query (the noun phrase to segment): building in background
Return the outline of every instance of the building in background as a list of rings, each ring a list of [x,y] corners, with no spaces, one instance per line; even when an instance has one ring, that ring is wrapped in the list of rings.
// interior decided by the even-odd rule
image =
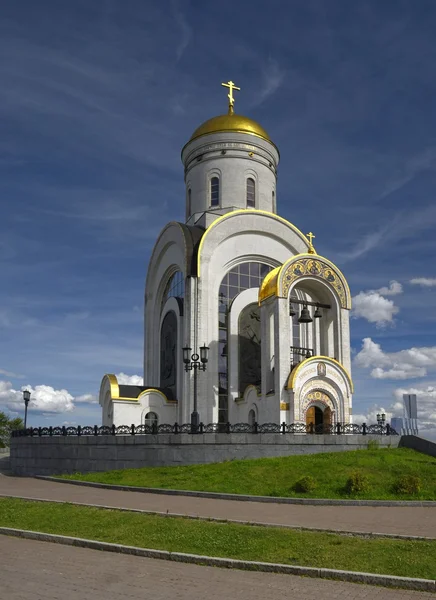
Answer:
[[[417,405],[417,398],[415,394],[403,394],[403,405],[404,417],[395,417],[391,419],[391,425],[399,435],[418,435]]]
[[[198,127],[182,149],[185,183],[185,223],[171,222],[160,233],[150,259],[145,289],[144,386],[119,385],[114,374],[104,375],[99,400],[102,407],[103,425],[124,425],[150,423],[192,423],[192,413],[197,412],[202,423],[296,423],[323,425],[351,422],[352,396],[349,321],[351,298],[346,278],[331,261],[317,254],[313,244],[313,233],[306,234],[277,214],[277,175],[279,151],[263,127],[251,119],[234,113],[234,83],[228,82],[229,113],[210,119]],[[201,345],[208,359],[204,370],[185,371],[183,346],[189,356],[201,354]]]

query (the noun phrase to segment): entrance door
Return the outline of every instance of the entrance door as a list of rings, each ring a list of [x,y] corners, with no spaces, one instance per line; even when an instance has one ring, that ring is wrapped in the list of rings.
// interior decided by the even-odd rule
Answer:
[[[310,406],[306,412],[306,426],[310,426],[312,423],[315,429],[318,426],[322,426],[324,422],[324,413],[322,409],[317,406]]]
[[[309,426],[312,422],[315,426],[315,406],[312,406],[308,408],[306,412],[306,425]]]

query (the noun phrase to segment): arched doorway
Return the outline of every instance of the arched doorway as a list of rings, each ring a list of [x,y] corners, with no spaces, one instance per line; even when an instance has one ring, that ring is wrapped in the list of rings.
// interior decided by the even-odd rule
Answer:
[[[312,423],[316,427],[324,424],[324,412],[319,406],[313,405],[307,409],[306,414],[306,425],[310,426]]]
[[[331,400],[329,396],[323,392],[317,391],[315,392],[311,392],[306,398],[309,402],[305,414],[305,419],[307,427],[313,426],[316,432],[320,433],[324,431],[332,425],[332,411],[330,407]]]

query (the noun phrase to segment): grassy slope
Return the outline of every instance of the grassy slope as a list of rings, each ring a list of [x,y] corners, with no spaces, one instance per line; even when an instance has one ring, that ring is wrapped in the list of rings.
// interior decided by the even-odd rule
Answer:
[[[370,481],[370,488],[368,492],[359,494],[358,498],[391,499],[436,500],[436,459],[406,448],[390,449],[362,450],[345,452],[263,459],[232,461],[214,464],[173,467],[133,469],[99,473],[64,475],[68,479],[76,479],[122,485],[193,490],[286,497],[337,498],[347,498],[344,488],[346,480],[351,472],[357,470],[364,472]],[[422,483],[422,491],[414,496],[396,495],[391,487],[399,476],[408,473],[420,476]],[[295,492],[293,488],[296,481],[304,475],[311,475],[317,481],[318,487],[314,492],[305,494]]]
[[[196,521],[187,519],[138,514],[110,510],[0,498],[0,526],[19,528],[149,548],[231,558],[339,569],[432,579],[436,577],[436,541],[409,541],[386,539],[373,539],[323,533],[302,532],[282,529]]]

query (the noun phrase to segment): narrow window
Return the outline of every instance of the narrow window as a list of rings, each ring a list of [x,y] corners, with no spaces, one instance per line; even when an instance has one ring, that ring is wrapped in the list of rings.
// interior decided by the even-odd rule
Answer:
[[[219,206],[220,197],[220,191],[219,186],[220,182],[218,177],[212,177],[210,181],[210,205],[213,206]]]
[[[276,204],[275,195],[275,191],[272,191],[272,207],[274,214],[276,211]]]
[[[189,218],[191,214],[191,188],[188,188],[188,196],[187,201],[188,199],[187,208],[187,218]]]
[[[247,189],[246,193],[247,207],[255,207],[255,183],[254,179],[248,177],[247,182]]]

